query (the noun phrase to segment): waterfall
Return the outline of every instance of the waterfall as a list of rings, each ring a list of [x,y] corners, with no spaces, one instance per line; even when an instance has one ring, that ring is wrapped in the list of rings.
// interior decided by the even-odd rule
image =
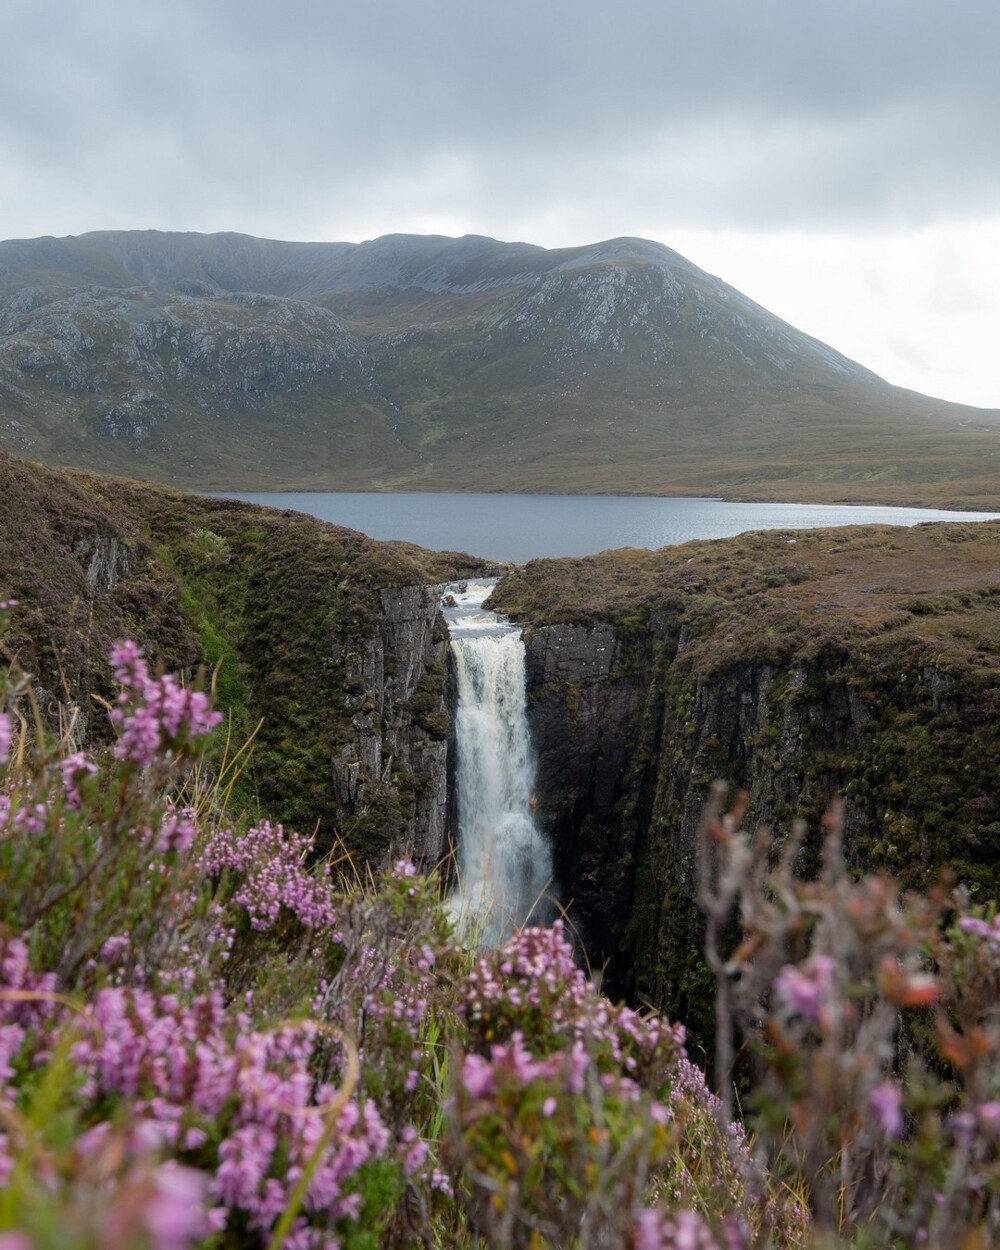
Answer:
[[[448,903],[451,912],[482,947],[500,945],[514,928],[528,921],[540,922],[550,917],[551,860],[548,848],[532,817],[534,766],[527,725],[525,687],[525,649],[519,628],[481,606],[496,582],[477,580],[446,587],[443,602],[450,635],[457,691],[455,720],[458,884]]]

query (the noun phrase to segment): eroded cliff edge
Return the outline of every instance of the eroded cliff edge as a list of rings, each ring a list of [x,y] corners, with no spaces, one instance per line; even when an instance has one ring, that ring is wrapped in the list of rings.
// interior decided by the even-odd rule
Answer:
[[[927,885],[946,867],[981,900],[1000,896],[1000,792],[1000,523],[761,533],[652,552],[619,550],[584,560],[537,561],[505,578],[494,605],[526,625],[530,717],[539,761],[539,819],[553,841],[558,882],[595,965],[607,961],[610,990],[658,1005],[696,1026],[710,1005],[693,890],[695,832],[710,782],[719,776],[749,792],[751,822],[769,822],[781,837],[797,814],[815,826],[834,793],[847,798],[848,851],[858,867],[889,867],[907,883]],[[216,675],[218,702],[231,714],[235,742],[263,720],[241,799],[331,845],[339,838],[360,861],[406,846],[429,864],[444,850],[448,793],[448,650],[433,583],[491,571],[481,560],[374,541],[310,518],[98,476],[59,472],[0,455],[0,595],[21,599],[6,645],[39,678],[46,715],[87,741],[107,730],[100,700],[114,697],[105,658],[111,641],[129,634],[143,643],[154,666]]]
[[[538,757],[539,820],[553,841],[559,884],[594,964],[606,963],[611,991],[649,1002],[695,1025],[706,1019],[712,996],[700,958],[700,925],[694,900],[695,834],[711,781],[719,776],[750,795],[749,822],[770,824],[780,839],[798,815],[815,827],[834,794],[847,798],[847,850],[858,868],[890,868],[908,885],[931,885],[945,869],[983,901],[1000,894],[1000,797],[995,783],[1000,731],[1000,524],[935,524],[909,529],[879,527],[759,534],[650,552],[610,552],[584,560],[538,561],[507,577],[494,595],[493,605],[526,625],[530,719]]]
[[[405,847],[430,865],[444,850],[447,785],[448,698],[446,636],[433,583],[486,570],[485,563],[467,555],[429,552],[408,544],[382,543],[301,514],[275,511],[228,500],[200,498],[121,479],[57,471],[0,454],[0,596],[19,599],[6,645],[22,666],[36,674],[44,713],[54,727],[68,728],[80,742],[99,740],[109,727],[101,702],[115,697],[106,660],[112,642],[128,635],[143,644],[152,665],[216,681],[216,703],[231,717],[233,750],[260,724],[247,772],[239,784],[234,804],[317,834],[321,850],[340,842],[359,863]]]

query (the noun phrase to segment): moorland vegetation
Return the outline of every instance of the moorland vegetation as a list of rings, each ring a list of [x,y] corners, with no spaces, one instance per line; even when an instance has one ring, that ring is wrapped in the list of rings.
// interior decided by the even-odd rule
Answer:
[[[718,977],[717,1099],[685,1055],[682,1025],[608,1002],[578,962],[565,926],[523,929],[501,951],[478,951],[456,938],[440,904],[440,883],[404,858],[374,874],[311,851],[309,838],[229,811],[240,753],[207,770],[204,748],[223,729],[205,694],[150,671],[138,646],[124,642],[110,656],[118,692],[107,708],[114,740],[91,753],[48,733],[28,676],[11,662],[0,695],[0,1238],[4,1250],[151,1250],[407,1246],[737,1250],[744,1247],[991,1246],[1000,1226],[1000,928],[995,913],[943,888],[904,896],[889,875],[852,877],[841,859],[839,812],[828,813],[821,871],[806,881],[796,875],[802,828],[778,843],[741,832],[742,809],[710,808],[702,822],[699,897],[707,922],[707,958]]]

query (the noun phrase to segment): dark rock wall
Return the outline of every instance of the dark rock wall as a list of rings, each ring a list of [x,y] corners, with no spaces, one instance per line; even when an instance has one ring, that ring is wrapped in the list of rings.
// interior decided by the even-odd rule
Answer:
[[[104,705],[116,695],[107,660],[111,643],[128,636],[143,644],[151,665],[206,683],[216,674],[217,702],[231,716],[234,750],[262,720],[235,805],[316,834],[320,851],[341,844],[359,864],[406,851],[431,865],[445,853],[449,716],[446,632],[434,583],[483,569],[483,562],[374,541],[308,517],[222,500],[197,499],[113,479],[64,474],[0,455],[0,599],[19,599],[3,644],[21,667],[33,673],[40,706],[55,732],[71,731],[77,743],[97,745],[111,735]]]
[[[701,926],[696,901],[696,832],[712,782],[720,777],[749,795],[748,826],[769,825],[780,840],[799,815],[815,830],[831,797],[845,795],[847,850],[859,869],[889,868],[908,885],[927,886],[949,869],[981,898],[996,897],[1000,816],[992,782],[999,745],[994,723],[997,688],[975,673],[948,672],[892,648],[853,648],[833,643],[785,662],[725,659],[715,667],[689,662],[690,645],[678,618],[662,612],[644,635],[619,638],[611,626],[551,625],[528,630],[529,713],[538,762],[539,821],[553,842],[559,889],[594,967],[606,965],[605,984],[611,993],[650,1003],[686,1021],[697,1039],[707,1037],[713,991],[701,959]],[[806,841],[803,867],[808,871],[816,843]]]
[[[587,627],[572,624],[551,626],[530,633],[526,641],[529,715],[537,765],[537,823],[553,843],[556,893],[561,900],[572,903],[572,916],[585,932],[587,945],[599,961],[620,946],[622,920],[628,913],[634,891],[635,822],[630,818],[637,779],[630,765],[641,729],[642,714],[648,694],[648,679],[622,665],[622,646],[609,626]]]
[[[345,655],[345,705],[354,734],[339,747],[333,761],[334,792],[345,815],[354,817],[370,800],[373,792],[401,777],[409,784],[395,789],[403,804],[395,839],[402,849],[412,850],[419,861],[432,866],[445,853],[445,829],[448,800],[448,748],[447,635],[439,609],[439,593],[436,587],[414,586],[379,591],[380,612],[372,635]]]

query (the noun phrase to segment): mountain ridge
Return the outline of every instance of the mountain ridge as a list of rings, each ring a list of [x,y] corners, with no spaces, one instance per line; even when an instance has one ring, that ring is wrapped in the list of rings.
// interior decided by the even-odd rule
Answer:
[[[85,235],[0,242],[0,446],[39,460],[207,488],[514,490],[572,493],[721,494],[738,497],[1000,506],[1000,411],[967,408],[898,389],[827,345],[799,331],[661,243],[626,237],[555,250],[481,237],[389,235],[362,243],[283,242],[234,233],[215,235],[144,231],[96,231]]]

